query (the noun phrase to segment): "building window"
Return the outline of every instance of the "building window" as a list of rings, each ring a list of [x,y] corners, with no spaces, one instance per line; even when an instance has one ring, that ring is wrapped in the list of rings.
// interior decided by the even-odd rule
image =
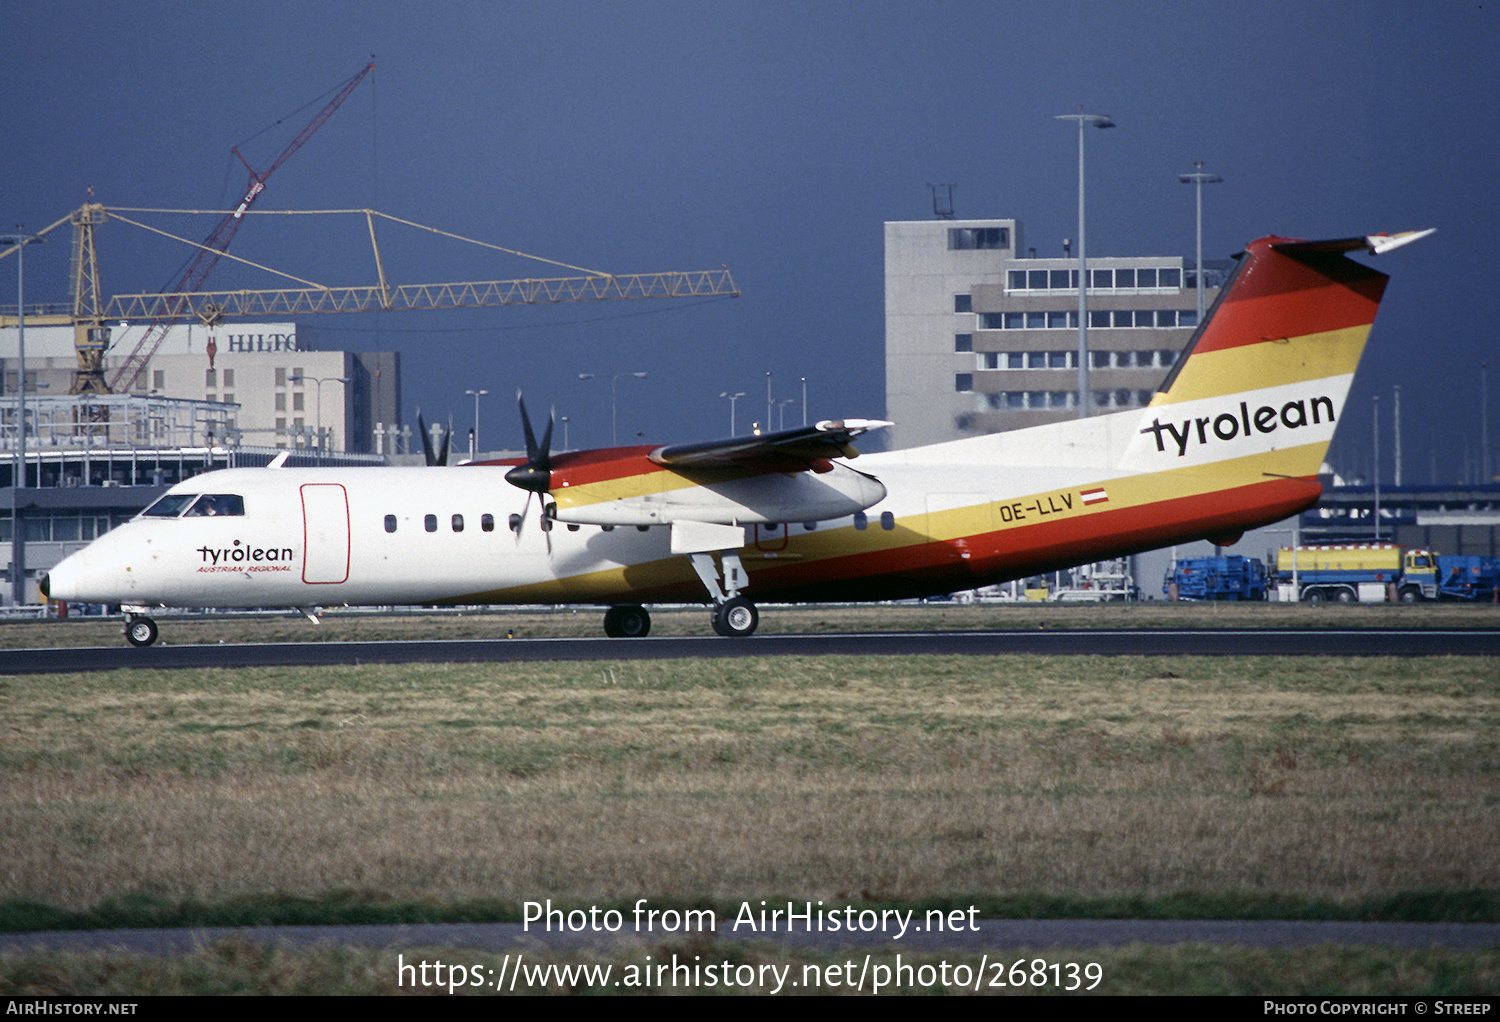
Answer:
[[[283,367],[277,367],[275,371],[274,383],[276,387],[285,387],[287,384],[287,370]]]
[[[306,409],[304,403],[305,395],[302,391],[293,392],[292,399],[292,410],[297,411],[302,411]]]
[[[234,377],[235,375],[234,369],[230,368],[226,368],[223,372],[223,387],[230,388],[235,385]]]
[[[205,371],[205,388],[211,390],[217,388],[217,373],[216,369],[210,368]]]
[[[286,393],[277,392],[274,397],[275,409],[277,411],[286,411]]]
[[[1008,228],[998,227],[987,228],[950,228],[948,232],[948,246],[950,250],[960,251],[965,250],[991,250],[1009,248],[1009,235]]]
[[[967,313],[972,312],[972,294],[954,294],[954,313]]]
[[[954,348],[955,352],[964,353],[973,351],[973,335],[969,333],[955,334],[955,343]]]
[[[165,388],[165,374],[164,370],[153,370],[153,381],[152,385],[154,389],[161,390]],[[28,389],[31,389],[30,381],[28,379]]]
[[[964,393],[972,392],[973,388],[973,373],[957,373],[955,376],[955,392]]]

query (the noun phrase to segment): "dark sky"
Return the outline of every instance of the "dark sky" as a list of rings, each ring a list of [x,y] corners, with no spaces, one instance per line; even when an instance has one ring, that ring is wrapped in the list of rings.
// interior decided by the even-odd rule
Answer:
[[[372,208],[569,264],[621,273],[730,267],[744,297],[718,302],[611,303],[310,318],[324,346],[403,352],[406,410],[472,425],[471,389],[488,388],[480,416],[484,443],[518,442],[513,391],[569,416],[574,446],[609,442],[608,382],[578,382],[577,373],[650,373],[619,384],[621,436],[667,442],[727,433],[725,390],[746,391],[739,418],[763,417],[766,371],[780,400],[807,377],[813,417],[883,415],[882,222],[931,216],[930,182],[953,182],[959,216],[1020,218],[1026,244],[1052,256],[1076,230],[1076,130],[1053,116],[1080,110],[1113,115],[1120,128],[1089,134],[1089,254],[1192,256],[1192,191],[1175,180],[1199,159],[1226,181],[1206,190],[1205,255],[1224,258],[1264,233],[1316,238],[1436,226],[1438,234],[1379,263],[1394,278],[1334,451],[1369,470],[1371,396],[1379,393],[1389,478],[1391,386],[1401,384],[1406,481],[1453,480],[1478,456],[1480,362],[1497,364],[1489,245],[1500,227],[1500,3],[1306,2],[715,2],[242,2],[1,0],[0,224],[44,227],[95,194],[109,206],[226,209],[243,193],[246,172],[228,154],[237,143],[257,168],[268,164],[334,88],[375,56],[377,69],[324,128],[271,179],[258,209]],[[325,284],[374,281],[362,222],[258,217],[241,231],[231,252]],[[381,243],[393,279],[431,281],[552,275],[555,270],[386,228]],[[107,293],[155,290],[171,282],[186,251],[116,224],[100,240]],[[60,235],[28,256],[28,298],[65,300],[67,245]],[[215,286],[281,286],[221,263]],[[161,226],[201,239],[215,219],[156,217]]]

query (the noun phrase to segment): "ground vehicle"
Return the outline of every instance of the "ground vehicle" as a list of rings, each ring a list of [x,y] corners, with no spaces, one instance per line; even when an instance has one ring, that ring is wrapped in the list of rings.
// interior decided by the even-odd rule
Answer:
[[[1404,547],[1393,543],[1365,543],[1280,549],[1277,560],[1276,581],[1282,599],[1310,602],[1387,602],[1395,599],[1406,603],[1438,598],[1472,600],[1494,598],[1500,579],[1500,558],[1442,555],[1424,549]]]
[[[1172,599],[1199,601],[1204,600],[1264,600],[1266,592],[1266,574],[1264,562],[1258,559],[1236,555],[1179,558],[1164,579],[1163,591]]]
[[[1438,588],[1440,598],[1500,602],[1500,558],[1469,555],[1438,555]]]

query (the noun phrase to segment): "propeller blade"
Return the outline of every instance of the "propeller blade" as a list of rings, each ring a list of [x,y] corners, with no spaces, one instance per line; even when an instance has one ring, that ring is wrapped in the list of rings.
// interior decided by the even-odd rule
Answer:
[[[439,466],[446,466],[449,447],[449,438],[451,430],[444,434],[440,449],[435,454],[425,421],[419,408],[417,416],[419,429],[426,465],[430,467]]]
[[[518,403],[526,444],[528,462],[510,469],[504,477],[513,485],[533,493],[544,494],[550,489],[550,445],[554,422],[553,416],[549,415],[549,420],[540,445],[538,445],[524,402],[522,394],[518,390]]]

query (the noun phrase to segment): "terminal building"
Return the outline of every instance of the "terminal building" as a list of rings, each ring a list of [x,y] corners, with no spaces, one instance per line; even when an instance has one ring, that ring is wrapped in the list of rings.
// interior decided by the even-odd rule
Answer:
[[[885,228],[887,418],[893,420],[892,446],[903,448],[1078,417],[1078,285],[1077,257],[1039,258],[1023,247],[1021,222],[1011,219],[887,222]],[[1090,414],[1146,406],[1198,325],[1196,267],[1179,256],[1089,257],[1087,301]],[[1229,265],[1223,262],[1205,269],[1205,302],[1212,304]]]
[[[320,350],[315,331],[292,322],[206,326],[182,323],[169,328],[147,364],[124,392],[133,397],[198,401],[231,406],[197,442],[344,453],[381,453],[390,429],[401,422],[399,354],[392,352],[362,353]],[[61,396],[69,394],[77,362],[72,325],[33,325],[29,314],[26,329],[26,395]],[[0,331],[0,397],[15,397],[18,386],[18,329],[9,325]],[[131,353],[147,330],[148,324],[112,325],[110,355]]]

